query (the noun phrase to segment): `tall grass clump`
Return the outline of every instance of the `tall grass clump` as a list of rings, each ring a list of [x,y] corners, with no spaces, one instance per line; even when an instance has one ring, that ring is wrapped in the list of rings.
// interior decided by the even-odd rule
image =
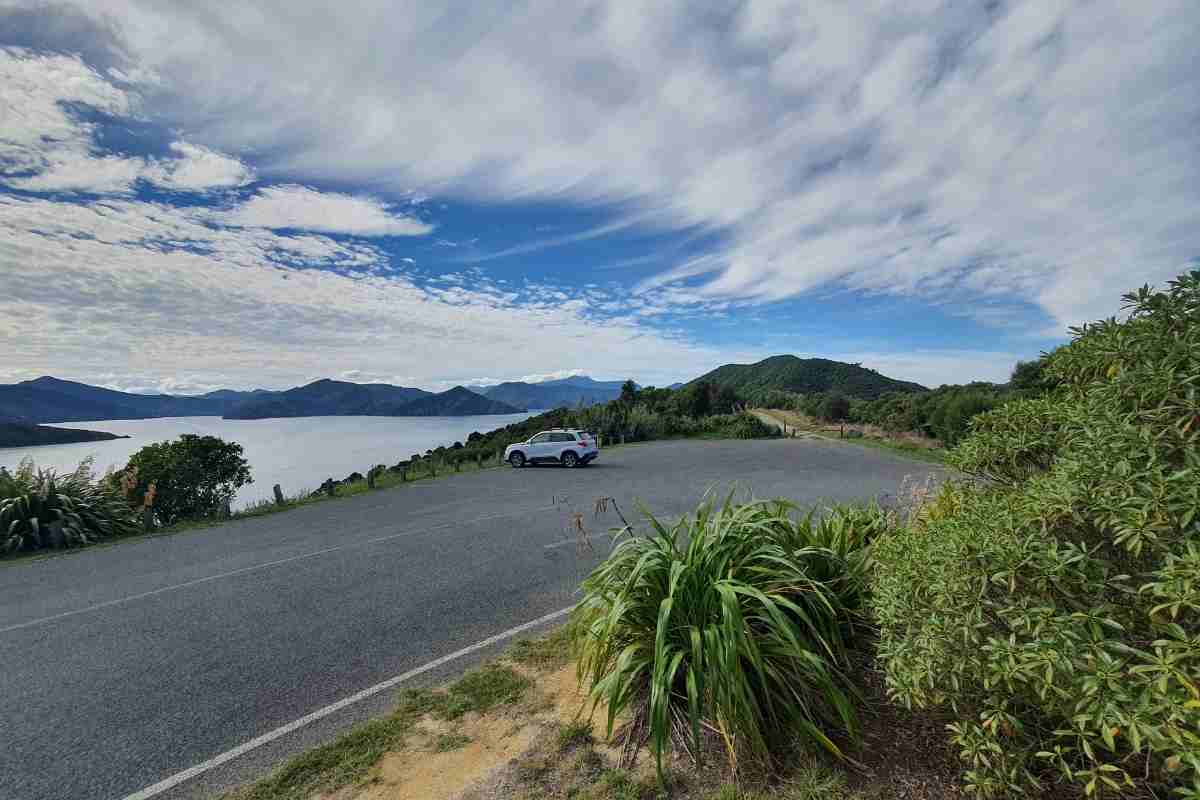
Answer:
[[[928,507],[875,542],[876,578],[871,597],[881,631],[879,654],[892,695],[908,706],[943,706],[955,716],[951,734],[965,762],[967,787],[980,796],[1035,796],[1050,788],[1088,796],[1200,798],[1200,270],[1173,281],[1164,292],[1144,288],[1125,297],[1130,316],[1072,329],[1073,340],[1046,358],[1039,380],[1048,393],[1013,401],[975,418],[952,460],[963,471],[987,479],[976,484],[947,485]]]
[[[854,688],[846,676],[848,646],[860,622],[869,567],[867,539],[880,528],[878,513],[833,509],[823,518],[802,514],[785,501],[715,504],[710,498],[670,528],[647,513],[650,534],[641,537],[626,530],[608,558],[582,584],[583,598],[573,613],[572,628],[580,654],[579,672],[594,704],[607,704],[609,736],[619,715],[631,717],[626,743],[645,737],[654,752],[661,780],[663,755],[673,742],[700,759],[702,728],[719,735],[734,767],[742,757],[767,763],[781,745],[802,737],[833,753],[842,754],[831,735],[835,732],[852,738],[857,732]]]
[[[52,470],[36,468],[31,460],[25,460],[13,473],[0,468],[0,553],[27,552],[87,545],[103,539],[129,534],[137,531],[131,511],[121,497],[93,474],[90,460],[83,462],[73,473],[59,474]]]

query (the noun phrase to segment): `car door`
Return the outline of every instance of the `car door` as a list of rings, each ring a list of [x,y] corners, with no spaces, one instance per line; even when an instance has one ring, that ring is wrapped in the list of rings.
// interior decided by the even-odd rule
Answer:
[[[550,455],[557,460],[561,460],[562,453],[573,446],[574,442],[574,436],[568,433],[557,433],[553,435]]]
[[[528,459],[532,461],[538,461],[550,458],[557,458],[557,453],[553,452],[555,445],[552,440],[552,434],[548,433],[540,433],[530,439]]]

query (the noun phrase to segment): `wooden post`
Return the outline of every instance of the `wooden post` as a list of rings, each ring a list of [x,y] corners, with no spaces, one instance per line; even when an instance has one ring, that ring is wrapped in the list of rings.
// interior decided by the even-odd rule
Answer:
[[[840,426],[839,437],[840,438],[844,438],[845,432],[845,427],[843,422]]]
[[[375,468],[370,468],[366,476],[366,480],[369,491],[375,489],[376,473]]]
[[[154,519],[153,508],[149,505],[145,505],[143,508],[143,530],[148,532],[154,529]]]
[[[276,504],[281,507],[285,505],[285,501],[283,493],[279,484],[274,484],[273,491]]]

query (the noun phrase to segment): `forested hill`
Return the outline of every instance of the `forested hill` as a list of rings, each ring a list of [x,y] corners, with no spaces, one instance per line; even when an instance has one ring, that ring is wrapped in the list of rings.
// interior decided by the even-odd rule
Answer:
[[[871,400],[889,392],[920,392],[929,390],[920,384],[890,378],[860,365],[819,358],[802,359],[792,355],[778,355],[753,364],[727,364],[695,379],[690,383],[708,383],[733,389],[743,396],[771,390],[779,390],[805,394],[831,392],[841,393],[849,397]]]

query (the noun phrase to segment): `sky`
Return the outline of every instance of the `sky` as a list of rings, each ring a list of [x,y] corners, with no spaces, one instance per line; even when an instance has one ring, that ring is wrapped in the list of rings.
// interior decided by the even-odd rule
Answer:
[[[201,392],[217,388],[283,388],[326,377],[431,388],[578,375],[662,385],[782,352],[847,360],[926,385],[1007,379],[1014,364],[1066,341],[1068,327],[1120,313],[1120,295],[1145,283],[1158,284],[1200,263],[1200,10],[1194,0],[988,2],[767,0],[681,2],[354,2],[179,0],[32,3],[0,2],[0,383],[51,375],[133,391]]]

